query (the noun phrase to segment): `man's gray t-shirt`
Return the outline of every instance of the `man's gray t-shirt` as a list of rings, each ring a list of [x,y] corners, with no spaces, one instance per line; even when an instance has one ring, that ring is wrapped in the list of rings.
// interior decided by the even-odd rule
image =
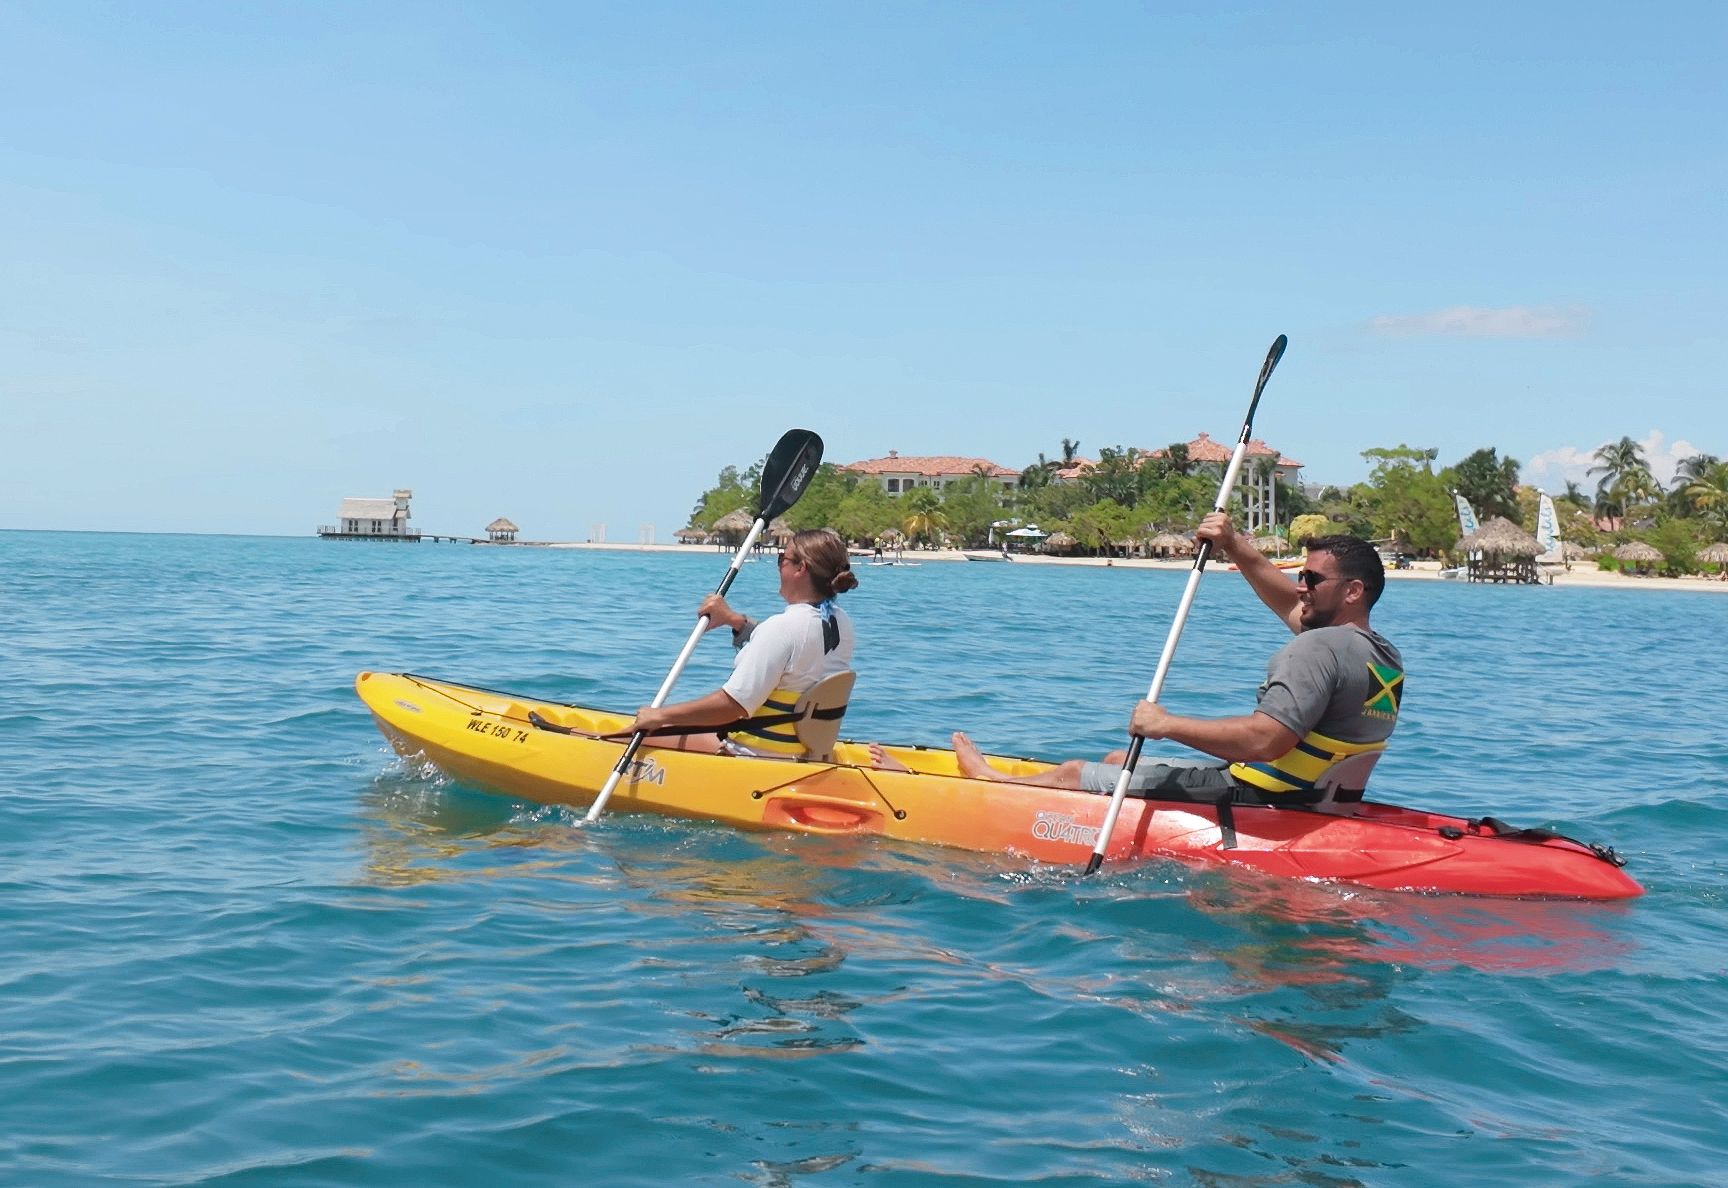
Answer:
[[[1257,708],[1301,737],[1313,731],[1343,743],[1385,742],[1395,727],[1403,691],[1403,663],[1400,653],[1389,641],[1371,630],[1349,625],[1306,629],[1269,659],[1265,683],[1260,686]]]
[[[1403,661],[1396,647],[1373,631],[1348,625],[1304,630],[1270,658],[1265,682],[1259,688],[1257,708],[1302,737],[1312,731],[1343,743],[1384,742],[1394,730],[1403,691]],[[1137,766],[1128,791],[1137,796],[1149,793],[1179,799],[1190,793],[1227,790],[1236,784],[1221,759],[1158,759]],[[1109,794],[1120,778],[1120,765],[1086,762],[1081,771],[1082,790]]]

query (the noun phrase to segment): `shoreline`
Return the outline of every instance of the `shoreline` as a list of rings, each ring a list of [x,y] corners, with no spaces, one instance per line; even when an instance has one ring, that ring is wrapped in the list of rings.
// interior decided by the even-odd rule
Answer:
[[[1554,570],[1550,586],[1728,593],[1728,582],[1716,578],[1694,577],[1676,578],[1631,576],[1594,568],[1593,562],[1575,562],[1570,570]],[[1066,567],[1191,570],[1192,561],[1174,560],[1074,557],[1052,557],[1033,554],[1015,554],[1012,563]],[[529,546],[559,549],[662,553],[709,554],[719,557],[730,556],[730,552],[707,545],[619,543],[607,542],[568,542]],[[1387,581],[1442,581],[1439,562],[1418,561],[1409,570],[1386,570]],[[908,550],[902,556],[910,562],[967,562],[965,551],[950,549]],[[1225,565],[1208,566],[1208,572],[1235,573]],[[1459,586],[1474,585],[1454,578]]]

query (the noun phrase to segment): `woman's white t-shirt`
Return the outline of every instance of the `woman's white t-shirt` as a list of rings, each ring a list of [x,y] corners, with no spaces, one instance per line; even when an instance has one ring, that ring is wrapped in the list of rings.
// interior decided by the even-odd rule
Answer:
[[[822,616],[816,605],[799,603],[755,625],[735,659],[733,671],[721,689],[744,709],[746,714],[754,714],[777,687],[801,693],[831,675],[850,668],[854,639],[850,618],[836,606],[832,611],[839,628],[839,643],[832,651],[824,652]]]

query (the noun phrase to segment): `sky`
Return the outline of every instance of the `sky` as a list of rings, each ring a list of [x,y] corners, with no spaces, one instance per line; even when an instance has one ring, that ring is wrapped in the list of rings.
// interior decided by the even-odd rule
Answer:
[[[1304,480],[1344,484],[1367,476],[1361,450],[1399,444],[1438,449],[1442,464],[1491,445],[1552,491],[1584,476],[1597,446],[1627,435],[1646,444],[1659,479],[1694,452],[1728,455],[1722,360],[1728,313],[1727,7],[1711,4],[790,3],[87,3],[0,5],[0,528],[301,534],[334,520],[339,500],[411,487],[420,530],[471,535],[502,514],[535,540],[670,538],[723,467],[757,461],[790,426],[817,430],[835,463],[899,453],[975,455],[1018,468],[1076,438],[1082,451],[1236,436],[1263,355],[1279,332],[1291,345],[1260,406],[1255,433],[1304,464]]]

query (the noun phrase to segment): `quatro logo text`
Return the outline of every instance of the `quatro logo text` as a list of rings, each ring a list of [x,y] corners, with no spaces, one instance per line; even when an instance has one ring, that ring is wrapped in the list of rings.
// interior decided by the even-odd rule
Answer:
[[[1039,812],[1031,828],[1031,834],[1036,839],[1066,842],[1090,847],[1096,845],[1100,827],[1077,824],[1072,813]]]

